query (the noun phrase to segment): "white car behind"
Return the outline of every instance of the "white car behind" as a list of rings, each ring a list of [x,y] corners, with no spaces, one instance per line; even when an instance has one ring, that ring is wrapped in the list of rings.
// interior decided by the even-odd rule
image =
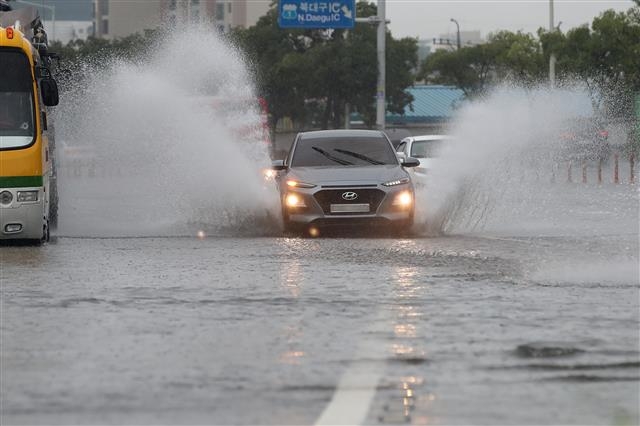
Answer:
[[[413,178],[416,185],[424,184],[430,169],[432,169],[435,163],[437,162],[444,143],[445,143],[453,138],[447,135],[422,135],[407,137],[401,140],[396,149],[397,155],[401,158],[411,157],[416,158],[420,161],[420,165],[410,170],[409,171]]]

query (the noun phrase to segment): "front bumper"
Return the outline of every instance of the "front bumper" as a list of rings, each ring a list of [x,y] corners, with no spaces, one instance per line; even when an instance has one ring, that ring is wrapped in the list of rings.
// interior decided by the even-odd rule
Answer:
[[[8,190],[13,193],[13,202],[7,206],[0,205],[0,240],[17,239],[41,239],[43,235],[43,227],[45,224],[45,216],[43,194],[42,188],[20,188],[20,190],[39,190],[38,201],[19,203],[15,201],[16,195],[16,190],[3,188],[2,191]],[[19,225],[20,229],[12,232],[7,230],[7,226],[14,226]]]
[[[390,187],[374,184],[358,186],[322,186],[311,188],[285,188],[282,192],[283,215],[287,223],[294,225],[345,226],[410,225],[413,220],[415,199],[413,189],[410,184],[406,184]],[[291,207],[287,205],[286,199],[289,194],[295,194],[303,201],[304,207]],[[411,203],[407,205],[395,205],[394,203],[403,191],[411,194]],[[359,196],[353,200],[346,200],[341,196],[346,193],[354,193]],[[363,206],[368,205],[368,209]]]

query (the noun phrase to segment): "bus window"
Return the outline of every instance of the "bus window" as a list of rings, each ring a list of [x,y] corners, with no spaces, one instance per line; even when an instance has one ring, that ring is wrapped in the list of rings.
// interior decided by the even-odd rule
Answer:
[[[34,122],[34,112],[31,75],[28,58],[19,51],[9,50],[0,50],[0,149],[10,149],[30,146],[35,141]]]

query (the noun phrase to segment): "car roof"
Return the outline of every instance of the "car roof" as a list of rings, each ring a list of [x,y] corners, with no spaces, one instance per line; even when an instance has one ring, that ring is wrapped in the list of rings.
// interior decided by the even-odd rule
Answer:
[[[453,139],[452,136],[448,135],[421,135],[417,136],[413,136],[405,138],[401,141],[406,142],[413,141],[411,142],[420,141],[425,141],[444,140],[448,140]]]
[[[384,130],[384,132],[394,145],[396,145],[403,139],[411,136],[411,132],[409,130],[402,128],[389,128]]]
[[[299,133],[300,139],[313,138],[317,138],[356,137],[386,137],[382,131],[376,130],[343,129],[336,129],[332,130],[323,130],[303,132]]]

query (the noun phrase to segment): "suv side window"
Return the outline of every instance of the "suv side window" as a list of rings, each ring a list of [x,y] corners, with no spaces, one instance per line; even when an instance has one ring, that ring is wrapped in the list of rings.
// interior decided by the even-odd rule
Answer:
[[[407,143],[405,142],[401,142],[396,149],[396,152],[405,152]]]
[[[301,135],[297,134],[293,141],[291,146],[285,159],[285,165],[290,166],[292,161],[293,153],[296,147],[297,142],[300,136]]]

